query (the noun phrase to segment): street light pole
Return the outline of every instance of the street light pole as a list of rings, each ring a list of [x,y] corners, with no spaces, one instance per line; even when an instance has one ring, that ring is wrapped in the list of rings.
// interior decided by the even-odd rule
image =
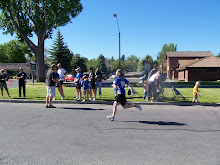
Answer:
[[[120,61],[120,52],[121,54],[120,45],[120,33],[118,21],[117,16],[117,14],[112,15],[116,18],[118,28],[119,36],[119,70],[121,68]]]

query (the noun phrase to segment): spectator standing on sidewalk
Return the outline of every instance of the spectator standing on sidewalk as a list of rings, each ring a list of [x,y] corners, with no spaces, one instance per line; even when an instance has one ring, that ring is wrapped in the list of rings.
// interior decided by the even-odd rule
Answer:
[[[57,72],[59,75],[59,85],[58,90],[60,94],[61,100],[65,99],[64,98],[64,96],[63,87],[64,77],[66,73],[66,71],[63,67],[62,69],[60,62],[59,64],[57,64],[58,69]]]
[[[56,107],[52,105],[52,100],[54,96],[55,98],[55,83],[60,81],[56,78],[56,66],[54,63],[51,67],[51,69],[47,72],[46,79],[46,87],[47,91],[46,102],[46,108],[56,108]]]
[[[96,100],[95,83],[95,74],[92,67],[91,69],[90,67],[89,71],[90,73],[89,74],[90,88],[90,100],[92,100],[92,94],[93,92],[94,96],[93,100]]]
[[[81,69],[79,66],[78,68],[74,70],[77,72],[76,76],[74,80],[74,82],[76,85],[76,100],[80,101],[81,99],[82,91],[81,93],[81,88],[82,84],[81,86],[81,80],[83,76],[82,72],[81,74]]]
[[[1,69],[0,72],[1,72],[0,79],[0,85],[2,98],[4,98],[3,93],[3,89],[4,87],[7,93],[9,98],[11,98],[8,90],[6,82],[8,78],[7,75],[4,75],[4,69]]]
[[[19,81],[18,86],[19,84],[19,97],[21,97],[21,88],[23,88],[23,97],[26,97],[25,84],[26,86],[27,79],[27,75],[24,71],[23,73],[23,69],[21,66],[19,69],[19,73],[17,74],[17,78]]]
[[[102,79],[103,79],[101,71],[99,71],[99,68],[96,68],[95,73],[96,86],[97,86],[96,90],[96,94],[98,89],[99,89],[99,95],[101,99],[101,94],[102,94],[101,90],[102,86]]]

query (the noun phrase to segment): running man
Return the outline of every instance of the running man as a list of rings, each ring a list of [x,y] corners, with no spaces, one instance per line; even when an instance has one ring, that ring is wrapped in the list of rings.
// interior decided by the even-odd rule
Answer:
[[[116,99],[113,104],[113,110],[112,115],[107,116],[107,118],[111,120],[112,121],[114,121],[117,109],[117,104],[120,103],[124,109],[135,107],[139,109],[141,112],[142,108],[141,110],[141,105],[139,103],[131,104],[127,103],[127,101],[125,95],[125,89],[123,89],[129,85],[129,81],[123,77],[124,75],[124,74],[121,69],[118,69],[116,72],[115,84],[114,85],[116,89],[117,87],[117,91],[118,93],[116,97],[115,97]]]

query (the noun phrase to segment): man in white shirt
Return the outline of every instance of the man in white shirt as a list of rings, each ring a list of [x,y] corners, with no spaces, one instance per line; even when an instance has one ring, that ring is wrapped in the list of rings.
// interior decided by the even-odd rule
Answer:
[[[60,93],[61,100],[65,99],[64,98],[63,85],[64,77],[66,73],[66,71],[63,67],[62,69],[60,62],[59,64],[57,64],[58,69],[57,72],[59,75],[59,83],[58,90]]]

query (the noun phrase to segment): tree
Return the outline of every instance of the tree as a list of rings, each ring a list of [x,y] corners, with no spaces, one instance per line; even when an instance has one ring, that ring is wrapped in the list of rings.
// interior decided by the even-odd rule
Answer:
[[[46,0],[42,1],[38,0],[0,0],[0,28],[5,30],[4,34],[9,34],[13,35],[14,33],[22,40],[26,42],[35,55],[36,61],[37,79],[40,81],[45,81],[45,76],[44,53],[44,42],[47,38],[51,38],[52,33],[53,29],[56,29],[57,27],[64,26],[71,21],[71,18],[75,18],[82,10],[82,5],[79,0],[62,0],[56,1]],[[31,39],[35,33],[38,40],[37,46]]]
[[[53,43],[52,49],[50,49],[50,52],[53,63],[56,64],[61,63],[62,67],[64,67],[65,68],[67,72],[71,72],[72,70],[71,63],[72,57],[73,55],[65,44],[63,40],[64,39],[60,32],[60,30],[58,30],[57,35],[57,37]]]
[[[89,68],[95,68],[97,65],[97,61],[94,57],[93,59],[88,60],[86,64],[87,66],[87,70],[89,70]]]
[[[159,63],[159,64],[163,63],[166,53],[167,52],[173,51],[177,51],[177,44],[175,45],[172,43],[168,44],[170,45],[164,44],[161,50],[162,51],[158,53],[157,59]]]
[[[1,44],[0,49],[0,62],[7,63],[25,63],[26,61],[26,56],[30,56],[31,54],[31,52],[29,48],[26,43],[21,42],[17,40],[13,40],[7,43],[4,43],[3,46]]]
[[[107,69],[105,61],[105,57],[101,54],[97,59],[97,63],[96,68],[97,66],[102,73],[107,73]]]
[[[123,61],[125,61],[125,55],[122,55],[120,60]]]
[[[219,57],[220,59],[220,53],[215,57]]]
[[[87,70],[87,68],[86,63],[87,59],[80,57],[80,54],[77,54],[72,56],[72,60],[71,65],[73,70],[71,71],[75,72],[75,69],[79,67],[81,68],[82,72],[86,72]]]
[[[6,55],[5,56],[4,46],[2,45],[0,45],[0,63],[7,63],[8,59]]]
[[[117,69],[120,69],[118,68],[119,64],[119,60],[114,60],[112,63],[111,68],[111,72],[116,72]]]
[[[128,69],[130,71],[137,71],[137,65],[139,61],[139,58],[138,57],[134,55],[129,55],[131,56],[127,57],[127,60],[125,62],[125,69]]]
[[[151,69],[153,65],[154,64],[153,59],[150,55],[146,55],[144,58],[139,61],[138,66],[138,71],[142,72],[143,70],[143,66],[146,61],[150,61]]]

